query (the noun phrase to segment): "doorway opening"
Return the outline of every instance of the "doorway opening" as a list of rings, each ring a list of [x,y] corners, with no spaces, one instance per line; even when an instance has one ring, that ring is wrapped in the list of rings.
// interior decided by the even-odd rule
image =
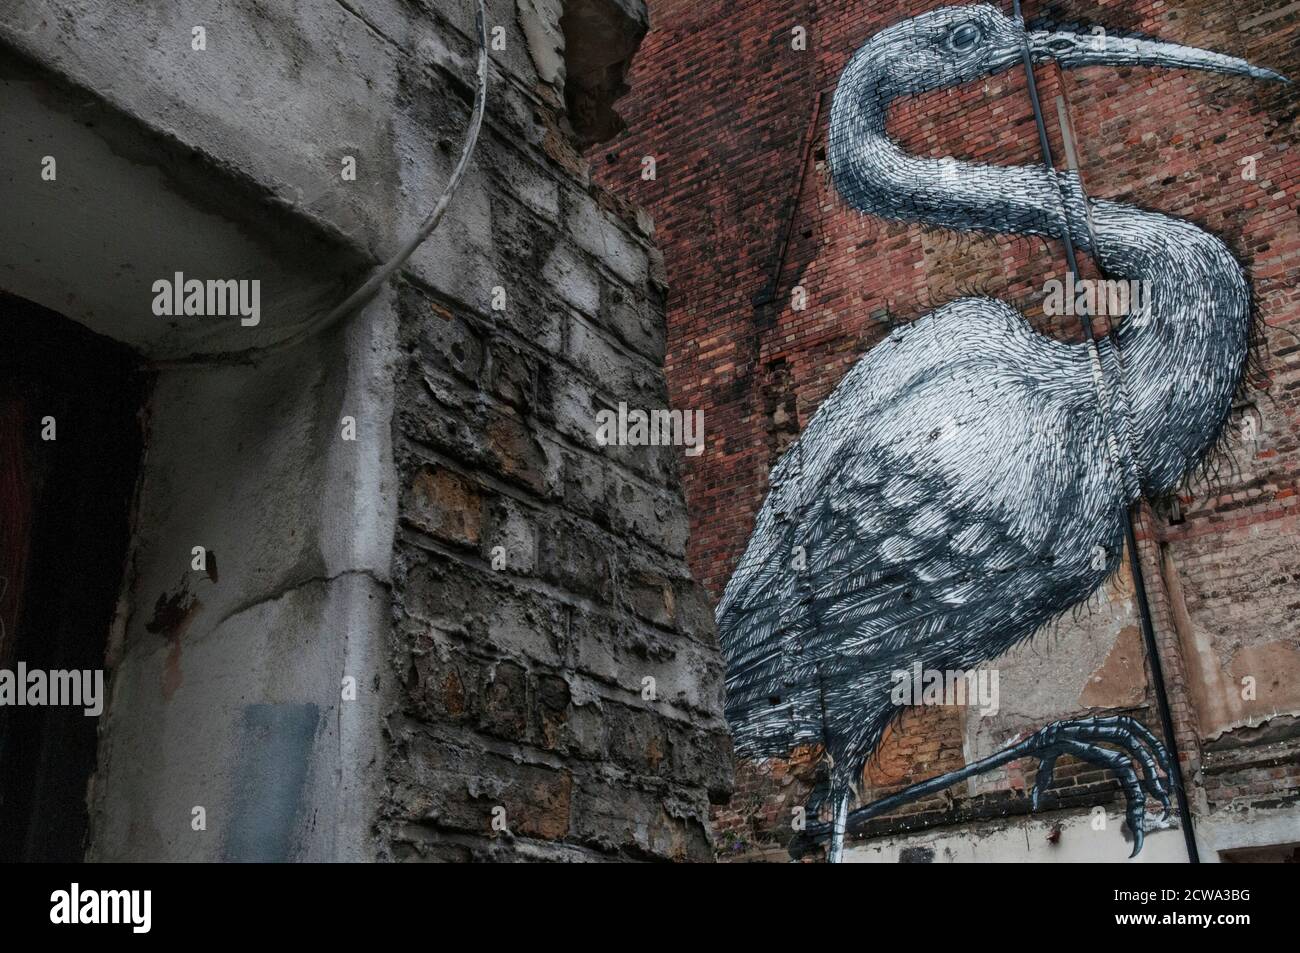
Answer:
[[[11,690],[0,707],[0,861],[81,861],[87,834],[87,785],[95,767],[99,716],[86,714],[86,705],[58,704],[51,673],[102,673],[100,705],[106,703],[105,650],[119,595],[128,550],[132,500],[142,456],[149,377],[135,352],[56,313],[0,291],[0,678],[6,677]],[[44,679],[44,696],[34,689]]]

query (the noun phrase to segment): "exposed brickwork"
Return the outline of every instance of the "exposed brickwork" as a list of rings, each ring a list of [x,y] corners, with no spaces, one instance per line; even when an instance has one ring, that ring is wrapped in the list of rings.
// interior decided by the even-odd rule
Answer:
[[[485,133],[475,160],[490,176],[492,270],[508,293],[505,310],[449,299],[414,281],[399,287],[401,368],[393,439],[402,484],[395,581],[393,663],[400,680],[401,708],[390,716],[389,797],[380,828],[397,859],[712,859],[708,800],[726,798],[732,772],[730,742],[720,715],[722,670],[707,597],[686,571],[686,517],[675,460],[665,447],[601,447],[595,442],[596,410],[625,401],[636,407],[663,406],[663,291],[654,250],[624,205],[586,181],[586,168],[547,103],[536,101],[532,118],[501,110]]]
[[[1059,245],[1007,236],[960,235],[858,215],[833,192],[824,158],[830,92],[847,57],[875,31],[940,3],[730,3],[651,0],[651,26],[620,108],[630,127],[620,138],[589,153],[600,180],[652,212],[669,279],[668,375],[673,406],[704,409],[709,448],[683,470],[691,514],[690,566],[716,598],[743,550],[772,465],[854,361],[889,330],[964,292],[988,293],[1022,309],[1041,330],[1073,340],[1080,334],[1074,318],[1043,319],[1043,282],[1066,271]],[[1232,448],[1236,464],[1182,496],[1180,521],[1164,505],[1139,523],[1140,548],[1180,745],[1196,808],[1205,812],[1247,798],[1275,801],[1300,789],[1293,756],[1265,757],[1247,770],[1214,747],[1247,719],[1300,710],[1300,639],[1295,618],[1297,472],[1300,239],[1296,89],[1179,70],[1098,68],[1069,72],[1044,64],[1036,72],[1053,153],[1065,165],[1057,98],[1073,129],[1081,174],[1090,194],[1153,208],[1194,221],[1223,238],[1249,272],[1269,331],[1263,366],[1269,396],[1255,399],[1254,422]],[[890,132],[906,151],[1009,165],[1041,162],[1023,71],[1015,68],[984,81],[899,102],[890,113]],[[1274,17],[1270,1],[1084,2],[1026,3],[1028,17],[1099,24],[1234,54],[1294,74],[1300,13]],[[736,854],[788,838],[788,817],[812,783],[811,757],[788,764],[740,765],[733,804],[715,815],[722,845]],[[950,709],[912,714],[886,741],[863,781],[866,800],[963,763],[962,719]],[[928,802],[908,807],[909,823],[958,821],[969,808],[965,788],[951,791],[946,813]],[[978,798],[1022,798],[1029,761],[977,786]],[[1101,784],[1090,796],[1110,799],[1111,783],[1083,765],[1061,765],[1057,786]],[[1113,699],[1096,712],[1130,711],[1157,726],[1148,688],[1136,705]],[[1237,704],[1240,676],[1258,676],[1258,702]],[[1081,639],[1083,628],[1067,618],[1052,639]],[[1077,697],[1061,697],[1061,713],[1088,711]],[[793,27],[807,29],[807,51],[792,49]],[[791,307],[796,286],[807,291],[807,310]],[[655,178],[642,177],[644,156],[656,159]],[[1207,684],[1207,672],[1222,670],[1233,678]],[[1254,157],[1255,179],[1243,178],[1245,157]],[[1113,604],[1131,599],[1131,581]]]

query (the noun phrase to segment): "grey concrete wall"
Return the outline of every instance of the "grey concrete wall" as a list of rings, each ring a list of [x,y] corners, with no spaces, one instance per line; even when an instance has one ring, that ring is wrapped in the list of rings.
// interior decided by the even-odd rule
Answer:
[[[167,371],[155,386],[123,619],[110,650],[111,689],[92,801],[92,859],[361,859],[372,854],[368,833],[380,779],[372,762],[381,743],[382,683],[394,506],[389,420],[391,408],[392,311],[380,300],[340,332],[256,366]],[[344,442],[339,421],[346,414],[358,419],[358,440]],[[192,546],[207,548],[207,571],[192,570]],[[205,807],[207,831],[193,830],[193,807]],[[355,700],[343,700],[341,686],[347,676],[359,685]]]
[[[381,745],[382,697],[371,690],[343,704],[339,684],[345,673],[372,687],[382,664],[395,507],[391,447],[393,312],[386,296],[340,330],[272,358],[251,362],[224,357],[275,339],[339,299],[363,262],[362,255],[258,196],[212,158],[186,152],[140,115],[124,112],[12,49],[4,50],[3,109],[17,134],[3,141],[6,204],[0,284],[157,358],[212,352],[210,363],[159,373],[147,411],[148,438],[120,615],[109,645],[110,703],[101,723],[101,752],[91,797],[91,858],[104,859],[328,858],[374,856],[369,834],[377,791],[374,756]],[[195,277],[247,277],[263,282],[262,324],[244,329],[236,318],[163,319],[151,313],[151,283],[176,271]],[[343,442],[339,420],[347,413],[360,421],[358,441]],[[54,182],[33,174],[46,154],[59,162]],[[208,550],[207,572],[191,570],[193,546]],[[194,808],[204,809],[204,830],[195,830]],[[276,752],[272,772],[258,752]]]

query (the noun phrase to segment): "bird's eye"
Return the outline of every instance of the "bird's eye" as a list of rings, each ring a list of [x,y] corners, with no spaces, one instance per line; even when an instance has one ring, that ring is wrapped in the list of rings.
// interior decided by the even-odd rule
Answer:
[[[966,53],[973,49],[982,39],[982,31],[975,23],[964,23],[953,28],[946,37],[946,43],[949,49],[956,53]]]

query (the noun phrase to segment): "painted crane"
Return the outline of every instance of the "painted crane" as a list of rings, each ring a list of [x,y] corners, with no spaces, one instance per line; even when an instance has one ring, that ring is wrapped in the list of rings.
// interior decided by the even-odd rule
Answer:
[[[753,757],[781,756],[802,745],[823,745],[830,771],[809,800],[806,839],[830,838],[828,860],[840,860],[855,785],[899,708],[894,699],[900,672],[969,670],[998,657],[1092,595],[1121,564],[1127,507],[1140,498],[1167,495],[1209,453],[1225,427],[1247,361],[1252,314],[1250,288],[1242,269],[1223,242],[1188,221],[1085,195],[1076,174],[1043,167],[1003,167],[907,154],[886,133],[886,110],[893,99],[972,81],[1032,58],[1061,64],[1182,67],[1284,82],[1283,76],[1224,54],[1149,39],[1028,29],[989,5],[939,7],[876,33],[849,61],[834,92],[827,153],[835,186],[847,202],[864,213],[951,229],[1072,239],[1110,275],[1147,283],[1147,307],[1100,340],[1071,344],[1037,334],[1019,312],[991,297],[962,297],[894,330],[855,364],[773,469],[768,497],[716,612],[727,669],[727,713],[738,752]],[[1031,801],[1035,809],[1061,755],[1113,770],[1124,792],[1135,856],[1142,847],[1148,793],[1169,811],[1167,754],[1152,733],[1134,718],[1116,716],[1057,722],[982,760],[851,812],[855,823],[1026,755],[1040,759]],[[831,821],[815,820],[829,798]]]

